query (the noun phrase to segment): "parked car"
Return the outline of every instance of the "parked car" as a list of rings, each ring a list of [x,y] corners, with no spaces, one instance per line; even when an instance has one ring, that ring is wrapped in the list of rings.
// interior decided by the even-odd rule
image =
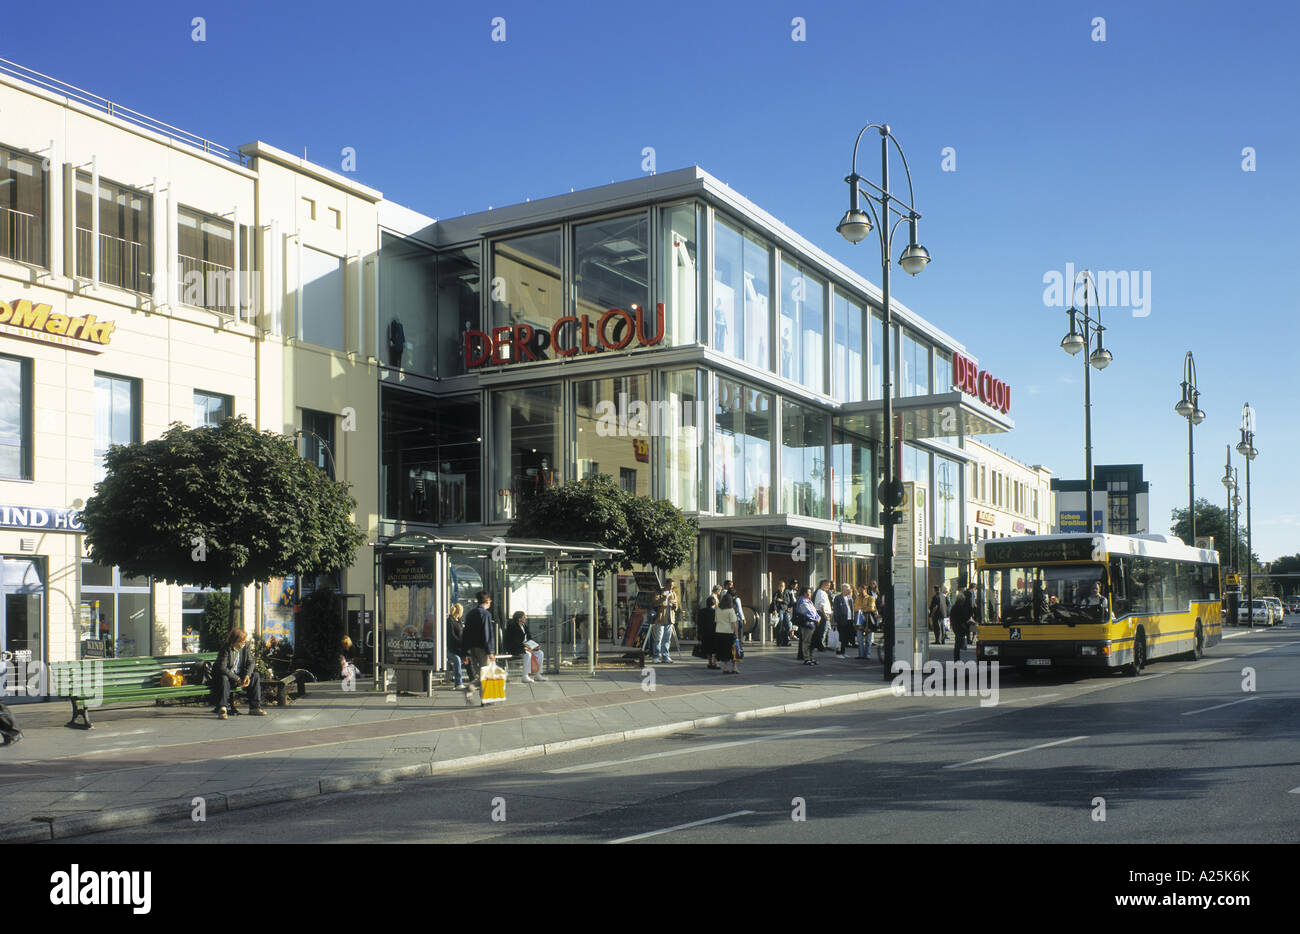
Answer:
[[[1251,625],[1253,616],[1253,624],[1269,626],[1273,625],[1273,609],[1263,600],[1258,598],[1248,603],[1242,602],[1239,606],[1239,625]]]

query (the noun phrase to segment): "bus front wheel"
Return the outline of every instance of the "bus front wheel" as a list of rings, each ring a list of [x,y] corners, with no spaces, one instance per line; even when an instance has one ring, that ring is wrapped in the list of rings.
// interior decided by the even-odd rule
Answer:
[[[1145,635],[1143,630],[1139,629],[1134,639],[1133,654],[1133,661],[1124,667],[1123,671],[1128,676],[1133,677],[1139,674],[1146,663],[1146,656]]]
[[[1199,620],[1196,625],[1194,640],[1194,648],[1185,655],[1189,660],[1194,661],[1200,660],[1203,656],[1204,650],[1204,639],[1202,625]]]

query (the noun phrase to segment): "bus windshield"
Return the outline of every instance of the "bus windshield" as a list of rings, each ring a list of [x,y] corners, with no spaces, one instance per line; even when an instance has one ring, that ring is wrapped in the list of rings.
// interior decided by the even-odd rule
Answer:
[[[1100,565],[1061,566],[1057,565],[984,569],[980,586],[986,599],[982,622],[1003,624],[1020,623],[1068,624],[1109,622],[1110,610],[1106,596],[1108,590],[1104,567]]]

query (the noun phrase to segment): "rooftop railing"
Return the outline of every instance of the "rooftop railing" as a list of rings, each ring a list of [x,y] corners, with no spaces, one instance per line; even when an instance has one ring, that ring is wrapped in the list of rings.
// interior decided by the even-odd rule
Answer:
[[[7,74],[55,93],[116,118],[237,164],[244,165],[246,160],[241,153],[121,105],[113,101],[0,57],[0,73]]]

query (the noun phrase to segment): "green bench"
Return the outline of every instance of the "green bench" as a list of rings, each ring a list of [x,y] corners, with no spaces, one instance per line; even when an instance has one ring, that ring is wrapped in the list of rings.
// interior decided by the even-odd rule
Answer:
[[[196,665],[203,660],[214,666],[217,656],[216,651],[197,654],[55,662],[50,664],[50,692],[53,696],[70,698],[73,716],[66,726],[75,727],[79,718],[84,729],[91,729],[86,702],[97,699],[101,704],[205,696],[211,693],[207,683],[194,683]],[[184,674],[186,683],[178,686],[162,686],[161,673],[168,669],[178,669]]]

